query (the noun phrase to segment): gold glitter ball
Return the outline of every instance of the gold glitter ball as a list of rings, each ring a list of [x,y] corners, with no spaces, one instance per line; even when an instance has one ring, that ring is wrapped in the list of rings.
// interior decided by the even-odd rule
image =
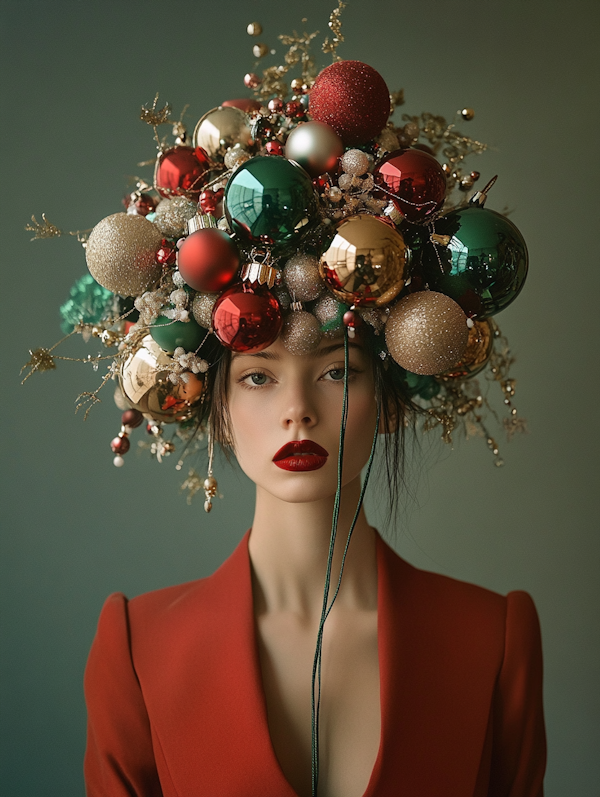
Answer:
[[[93,229],[88,240],[86,250],[86,258],[89,271],[96,281],[105,288],[123,296],[136,296],[151,288],[161,275],[161,266],[156,260],[156,252],[161,243],[162,237],[161,231],[143,216],[116,213],[100,221]]]
[[[216,301],[219,295],[218,293],[198,293],[195,297],[192,304],[192,312],[195,320],[202,328],[209,329],[212,325],[212,312]]]
[[[283,271],[283,280],[290,294],[295,300],[303,302],[316,300],[325,288],[319,274],[319,259],[307,254],[297,254],[288,260]]]
[[[440,374],[456,365],[464,355],[467,345],[469,332],[466,321],[466,317],[460,306],[446,295],[431,291],[422,291],[407,296],[392,308],[385,329],[386,344],[390,354],[399,365],[413,373],[423,375],[431,375]]]
[[[292,311],[287,317],[284,322],[281,334],[281,339],[286,349],[291,353],[297,355],[303,355],[308,354],[317,348],[322,337],[319,323],[316,317],[310,313],[302,310],[303,311]]]
[[[187,222],[196,215],[198,207],[196,203],[190,201],[184,197],[163,198],[158,204],[156,210],[156,214],[154,223],[162,235],[169,237],[178,237],[184,235],[187,231]]]

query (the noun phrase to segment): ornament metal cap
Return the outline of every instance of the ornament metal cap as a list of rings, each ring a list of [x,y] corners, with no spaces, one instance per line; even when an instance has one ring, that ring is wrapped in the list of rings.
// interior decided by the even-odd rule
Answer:
[[[213,228],[217,228],[217,222],[214,216],[210,214],[198,214],[188,220],[187,224],[188,234],[191,234],[201,229]]]
[[[474,206],[483,207],[487,199],[487,195],[489,191],[495,183],[499,175],[495,175],[487,184],[481,191],[477,191],[469,201],[469,206]]]
[[[241,271],[241,279],[252,284],[267,285],[269,289],[281,284],[281,272],[277,269],[267,264],[254,261],[244,265]]]

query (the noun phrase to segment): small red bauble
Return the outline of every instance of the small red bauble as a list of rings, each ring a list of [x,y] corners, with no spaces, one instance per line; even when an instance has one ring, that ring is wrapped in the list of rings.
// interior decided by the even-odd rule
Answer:
[[[322,70],[317,77],[309,96],[309,112],[312,119],[330,125],[342,139],[345,146],[353,146],[366,143],[377,136],[385,126],[390,114],[390,99],[388,87],[379,73],[368,65],[358,61],[347,60],[334,63]]]
[[[175,246],[169,243],[167,239],[163,239],[159,248],[156,253],[156,261],[162,265],[169,266],[175,265],[176,260],[176,254],[177,250]]]
[[[283,156],[283,146],[279,141],[273,140],[266,143],[265,148],[267,154],[272,155]]]
[[[381,161],[373,172],[376,184],[382,193],[389,197],[397,208],[410,223],[426,223],[443,205],[446,194],[446,180],[443,168],[436,158],[420,149],[410,148],[392,152]]]
[[[128,409],[122,413],[121,420],[122,424],[131,428],[135,428],[139,426],[143,422],[143,417],[142,413],[138,410],[134,409]]]
[[[114,438],[111,442],[111,448],[113,453],[122,455],[128,452],[130,447],[130,442],[127,436],[119,436]]]
[[[282,98],[272,98],[268,103],[268,109],[271,113],[280,114],[284,111],[284,104]]]
[[[247,88],[253,89],[260,85],[262,81],[258,75],[254,73],[247,73],[244,78],[244,83]]]
[[[178,252],[178,268],[181,275],[187,284],[195,290],[210,293],[219,292],[232,281],[236,274],[239,263],[239,253],[235,244],[224,231],[213,228],[199,229],[187,237],[180,246]]]
[[[282,325],[281,311],[277,300],[267,288],[251,287],[244,283],[240,283],[231,287],[218,298],[213,309],[212,324],[215,334],[223,345],[236,352],[260,351],[273,343],[279,335]]]
[[[159,157],[155,171],[155,184],[159,194],[164,197],[179,195],[196,198],[200,193],[208,167],[208,159],[205,152],[200,148],[195,149],[185,146],[179,146],[168,150]]]
[[[133,206],[135,211],[134,215],[138,215],[145,216],[154,211],[158,201],[152,196],[146,193],[143,193],[138,196],[134,193],[125,198],[123,201],[125,207],[131,214],[134,211],[129,209]]]
[[[207,214],[216,215],[217,208],[222,201],[224,193],[224,189],[222,188],[216,191],[209,189],[201,193],[199,199],[199,204],[203,213]]]

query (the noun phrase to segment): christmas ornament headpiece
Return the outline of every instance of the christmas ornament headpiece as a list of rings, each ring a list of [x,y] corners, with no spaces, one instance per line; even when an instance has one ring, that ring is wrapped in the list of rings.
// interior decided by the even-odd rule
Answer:
[[[480,173],[464,169],[466,156],[483,153],[485,145],[459,133],[454,124],[427,113],[391,121],[395,108],[403,103],[402,91],[390,93],[380,73],[362,62],[338,59],[336,49],[341,40],[340,3],[329,19],[333,36],[322,45],[334,61],[317,74],[309,47],[314,34],[278,37],[288,49],[283,64],[244,76],[253,98],[227,101],[201,116],[190,138],[181,120],[173,124],[169,105],[142,107],[141,119],[153,127],[158,150],[152,179],[139,179],[123,210],[106,216],[88,233],[74,233],[84,246],[89,272],[73,286],[69,300],[61,307],[64,334],[100,339],[108,353],[81,358],[95,367],[109,365],[97,390],[78,397],[87,414],[108,381],[116,381],[115,401],[123,413],[121,430],[111,444],[115,465],[122,466],[133,429],[146,420],[151,452],[159,461],[179,447],[185,457],[195,452],[204,436],[211,401],[210,374],[224,351],[260,351],[279,338],[292,354],[312,352],[324,337],[353,336],[359,326],[372,340],[389,378],[402,383],[413,404],[421,408],[424,430],[440,427],[447,443],[456,427],[483,435],[500,465],[497,443],[486,428],[486,409],[497,417],[476,375],[499,382],[509,414],[503,425],[509,437],[524,426],[511,403],[515,382],[508,377],[511,355],[494,319],[521,291],[527,272],[527,251],[522,235],[507,217],[484,206],[494,179],[469,197]],[[191,469],[184,485],[191,495],[204,488],[207,511],[217,490],[211,471],[204,481]],[[31,351],[28,375],[56,367],[56,346]],[[37,238],[58,236],[62,232],[43,217],[27,226]],[[175,141],[170,145],[157,134],[160,125],[171,125]],[[258,63],[272,51],[259,42],[252,49]],[[247,26],[251,37],[263,33],[259,23]],[[464,121],[474,118],[472,109],[458,112]]]

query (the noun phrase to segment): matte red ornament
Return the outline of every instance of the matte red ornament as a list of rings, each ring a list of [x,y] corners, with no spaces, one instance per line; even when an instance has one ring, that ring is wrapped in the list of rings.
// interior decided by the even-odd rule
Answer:
[[[156,254],[156,261],[162,265],[171,266],[175,264],[176,260],[176,254],[177,250],[175,246],[169,243],[168,239],[163,239],[159,248]]]
[[[114,454],[124,454],[128,452],[130,448],[130,441],[126,435],[115,437],[111,442],[111,448]]]
[[[390,198],[395,206],[410,223],[426,223],[443,205],[446,194],[446,178],[442,167],[435,157],[419,149],[410,148],[393,151],[379,163],[373,172],[376,184],[381,192]]]
[[[167,197],[177,195],[186,196],[190,198],[197,198],[201,191],[204,183],[204,177],[208,169],[208,159],[205,152],[200,148],[195,149],[185,146],[179,146],[168,150],[159,157],[155,171],[155,184],[160,196]]]
[[[223,345],[236,352],[260,351],[273,343],[280,333],[282,326],[281,312],[278,301],[268,289],[259,287],[251,287],[244,282],[231,287],[218,298],[213,309],[212,324],[215,334]]]
[[[309,112],[312,119],[330,125],[342,139],[345,146],[353,146],[366,143],[377,136],[385,126],[390,114],[390,99],[388,87],[379,73],[371,67],[359,61],[346,60],[334,63],[322,70],[317,77],[309,96]]]
[[[195,290],[210,293],[219,292],[234,279],[239,265],[239,253],[235,244],[224,231],[213,228],[199,229],[187,237],[180,246],[178,252],[178,268],[181,275],[187,284]]]

